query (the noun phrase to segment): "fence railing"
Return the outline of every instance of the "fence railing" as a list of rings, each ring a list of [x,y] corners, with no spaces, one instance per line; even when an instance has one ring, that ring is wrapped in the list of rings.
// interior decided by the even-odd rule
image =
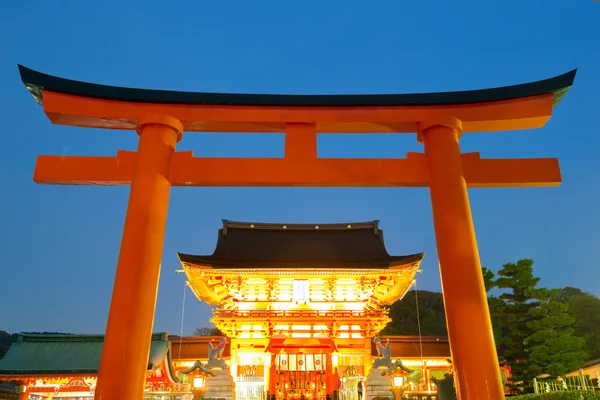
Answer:
[[[538,380],[534,378],[533,382],[534,392],[537,393],[541,393],[563,391],[600,391],[600,379],[597,378],[593,379],[583,373],[583,370],[580,369],[578,375],[563,378],[548,380]]]

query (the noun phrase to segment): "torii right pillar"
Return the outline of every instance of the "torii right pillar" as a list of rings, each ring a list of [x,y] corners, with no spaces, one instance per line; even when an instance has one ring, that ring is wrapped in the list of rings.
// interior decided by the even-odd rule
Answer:
[[[443,295],[449,339],[460,399],[500,399],[504,397],[504,390],[497,359],[495,345],[475,233],[461,157],[459,139],[462,134],[462,122],[454,117],[441,121],[419,123],[417,139],[424,145],[430,176],[430,191]],[[468,332],[479,332],[475,336]]]

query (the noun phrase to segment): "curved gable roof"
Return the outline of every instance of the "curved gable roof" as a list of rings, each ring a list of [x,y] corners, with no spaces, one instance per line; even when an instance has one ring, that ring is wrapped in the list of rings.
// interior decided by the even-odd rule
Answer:
[[[336,224],[288,224],[239,222],[223,220],[223,228],[219,230],[216,249],[212,255],[193,255],[178,253],[181,262],[193,265],[206,265],[215,268],[229,268],[252,267],[266,268],[285,267],[345,267],[378,268],[421,262],[424,253],[403,256],[390,256],[385,247],[383,231],[379,229],[378,221]]]

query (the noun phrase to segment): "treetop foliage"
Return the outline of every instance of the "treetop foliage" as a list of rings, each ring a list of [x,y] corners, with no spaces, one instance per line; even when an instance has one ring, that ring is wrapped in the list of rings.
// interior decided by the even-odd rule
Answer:
[[[500,362],[509,365],[515,381],[527,382],[542,373],[558,377],[579,368],[586,360],[600,358],[600,298],[572,287],[553,289],[539,287],[540,278],[535,276],[533,269],[534,262],[530,259],[522,259],[514,263],[504,264],[496,273],[486,268],[482,269],[484,284],[488,294],[488,303]],[[412,290],[403,299],[390,306],[391,323],[383,330],[382,335],[418,335],[418,321],[423,336],[443,336],[447,334],[442,293]],[[419,312],[417,317],[416,298],[418,298]],[[489,294],[493,288],[496,295]]]

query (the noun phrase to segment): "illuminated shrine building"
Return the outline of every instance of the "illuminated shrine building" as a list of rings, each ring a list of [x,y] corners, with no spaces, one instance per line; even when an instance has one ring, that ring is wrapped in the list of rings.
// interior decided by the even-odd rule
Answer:
[[[391,321],[384,306],[401,299],[410,288],[423,257],[423,253],[401,256],[390,256],[385,247],[382,230],[378,228],[378,221],[340,224],[273,224],[224,221],[214,254],[205,256],[178,254],[192,290],[197,298],[214,307],[213,323],[231,340],[230,371],[236,383],[236,399],[253,397],[249,391],[263,389],[272,397],[297,397],[300,392],[305,397],[323,398],[337,390],[338,377],[349,371],[363,377],[368,375],[372,360],[372,340]]]

